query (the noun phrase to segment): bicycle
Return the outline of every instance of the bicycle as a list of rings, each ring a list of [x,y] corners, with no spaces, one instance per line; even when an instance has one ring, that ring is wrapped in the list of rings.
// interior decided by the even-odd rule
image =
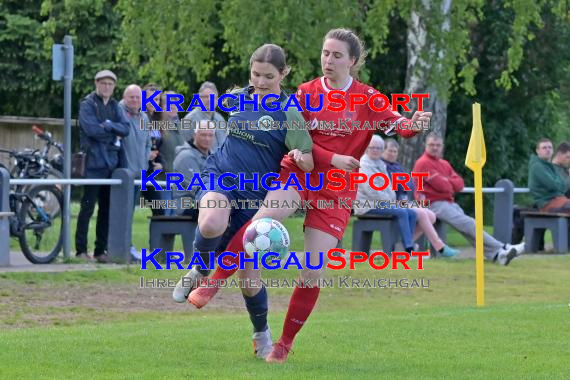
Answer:
[[[14,214],[9,218],[10,236],[18,238],[20,246],[25,257],[33,263],[44,264],[52,262],[57,256],[62,248],[63,238],[62,220],[63,214],[63,196],[61,190],[56,185],[18,185],[13,187],[9,195],[9,203],[10,211]],[[36,150],[25,150],[20,152],[13,150],[0,149],[0,152],[9,154],[11,159],[14,159],[14,166],[10,173],[12,178],[49,178],[50,176],[61,177],[57,172],[47,161],[48,154],[51,146],[56,146],[50,135],[46,135],[39,128],[47,144],[42,151]],[[39,137],[39,133],[34,130]]]

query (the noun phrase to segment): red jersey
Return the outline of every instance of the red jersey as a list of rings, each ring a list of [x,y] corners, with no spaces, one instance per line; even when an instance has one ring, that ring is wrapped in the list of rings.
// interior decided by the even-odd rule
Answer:
[[[304,111],[303,115],[306,121],[311,122],[311,129],[310,133],[313,140],[313,154],[315,165],[314,172],[325,172],[333,168],[331,162],[333,154],[348,155],[360,160],[369,144],[374,133],[379,127],[379,123],[384,121],[393,123],[407,120],[400,113],[391,110],[393,106],[389,105],[383,112],[377,112],[371,109],[368,104],[356,105],[355,111],[351,112],[348,106],[342,111],[328,110],[327,92],[334,90],[327,86],[327,81],[325,77],[321,77],[300,85],[296,95],[299,102]],[[374,88],[350,78],[345,88],[339,90],[345,92],[344,100],[348,103],[350,94],[364,94],[369,98],[379,92]],[[321,110],[314,112],[308,111],[306,105],[306,94],[310,95],[311,107],[315,108],[319,106],[319,94],[322,94],[323,102]],[[401,129],[397,128],[395,132],[404,137],[412,137],[417,133],[409,129]],[[292,160],[287,157],[282,164],[288,169],[293,169],[294,164]],[[384,105],[384,100],[376,97],[374,105],[381,109]],[[386,135],[393,135],[394,131],[386,130]],[[338,103],[333,103],[333,107],[338,107]]]

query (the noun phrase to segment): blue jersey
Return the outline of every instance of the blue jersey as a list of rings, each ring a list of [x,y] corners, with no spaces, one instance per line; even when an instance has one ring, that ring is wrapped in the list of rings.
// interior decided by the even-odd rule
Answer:
[[[214,173],[215,177],[227,172],[233,174],[244,173],[244,179],[253,179],[256,172],[259,179],[256,190],[254,184],[245,182],[242,186],[244,190],[240,191],[239,178],[224,177],[223,182],[225,186],[236,186],[237,190],[226,192],[216,186],[216,192],[224,193],[230,199],[264,199],[267,192],[261,184],[262,176],[271,172],[279,173],[282,158],[292,149],[298,149],[304,153],[310,152],[312,148],[312,141],[307,129],[286,127],[284,123],[289,126],[305,124],[301,114],[295,109],[283,111],[268,112],[258,105],[259,110],[254,110],[254,105],[250,103],[243,104],[243,111],[239,111],[240,107],[237,99],[234,104],[229,104],[229,107],[236,106],[237,110],[231,113],[228,122],[229,134],[221,148],[214,154],[208,157],[201,177],[208,188],[210,173]],[[243,93],[247,100],[252,100],[251,94],[254,87],[248,87],[233,93],[238,96]],[[288,98],[286,94],[282,93],[279,102],[286,102]]]

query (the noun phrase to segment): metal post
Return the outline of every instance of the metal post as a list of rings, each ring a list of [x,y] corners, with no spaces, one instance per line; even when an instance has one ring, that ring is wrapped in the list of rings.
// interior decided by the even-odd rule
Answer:
[[[64,70],[64,178],[71,179],[71,111],[72,91],[73,69],[73,63],[74,51],[71,36],[67,35],[64,38],[65,72]],[[70,223],[71,209],[70,205],[71,191],[71,185],[64,185],[63,226],[63,250],[64,258],[69,258],[71,255],[71,229]]]
[[[512,238],[514,203],[513,197],[514,185],[509,179],[502,179],[496,183],[495,187],[504,189],[504,191],[495,193],[493,227],[494,225],[493,236],[499,241],[510,244]]]
[[[10,266],[10,245],[9,222],[9,218],[0,216],[0,267],[5,266]],[[9,202],[10,182],[9,184],[10,177],[9,172],[3,168],[0,168],[0,212],[10,212]]]
[[[113,262],[128,262],[130,258],[130,254],[134,195],[134,174],[131,170],[125,169],[116,169],[113,173],[112,178],[122,180],[121,185],[111,186],[109,218],[108,254]]]

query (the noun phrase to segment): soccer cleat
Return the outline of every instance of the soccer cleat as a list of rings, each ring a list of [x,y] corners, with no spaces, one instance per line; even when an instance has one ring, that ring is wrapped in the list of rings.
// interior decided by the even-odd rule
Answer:
[[[273,346],[270,329],[269,326],[265,331],[261,332],[255,332],[252,337],[253,340],[254,354],[257,358],[262,359],[266,359],[272,350]]]
[[[187,298],[191,291],[195,288],[197,283],[201,278],[206,277],[197,270],[197,269],[193,268],[183,276],[178,282],[172,293],[172,297],[175,302],[180,303],[186,302]]]
[[[448,258],[458,256],[460,253],[460,251],[456,249],[450,247],[446,245],[444,245],[441,255]]]
[[[282,364],[287,360],[288,354],[291,348],[291,347],[287,345],[280,340],[273,346],[273,347],[266,359],[266,362],[271,363],[277,363]]]
[[[498,254],[496,256],[495,260],[501,265],[507,266],[517,255],[517,250],[513,247],[509,248],[508,246],[507,248],[499,250]]]
[[[219,287],[215,286],[209,286],[205,287],[200,287],[193,289],[190,293],[188,297],[188,302],[194,306],[199,309],[203,307],[209,303],[213,297],[218,293]]]

